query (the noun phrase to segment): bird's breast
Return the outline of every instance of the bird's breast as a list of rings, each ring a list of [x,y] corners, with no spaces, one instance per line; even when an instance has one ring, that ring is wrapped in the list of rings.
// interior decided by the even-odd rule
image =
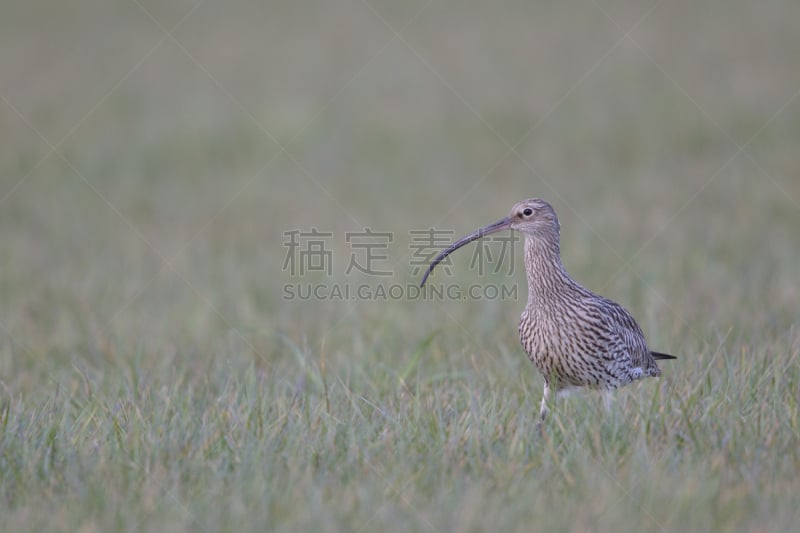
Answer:
[[[548,381],[557,388],[568,386],[584,386],[597,387],[614,386],[610,381],[608,363],[605,359],[607,346],[594,335],[588,335],[580,320],[576,320],[572,317],[549,314],[545,311],[536,309],[526,309],[520,318],[519,331],[521,343],[529,358]]]

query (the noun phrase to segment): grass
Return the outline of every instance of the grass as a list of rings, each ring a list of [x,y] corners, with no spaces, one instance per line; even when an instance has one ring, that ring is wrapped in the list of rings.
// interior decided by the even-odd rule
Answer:
[[[560,2],[557,7],[511,2],[490,6],[445,2],[415,3],[200,3],[76,3],[70,9],[46,0],[0,16],[0,511],[8,530],[318,530],[322,531],[653,530],[787,531],[797,523],[800,488],[800,324],[798,318],[800,183],[796,6],[786,1],[688,4],[661,2],[623,39],[649,7],[621,2]],[[547,197],[560,213],[564,262],[576,280],[630,308],[655,348],[681,356],[663,363],[664,376],[617,391],[610,412],[589,392],[558,401],[542,439],[533,430],[543,381],[520,349],[515,325],[526,294],[518,256],[513,274],[470,269],[471,250],[456,254],[451,276],[433,278],[462,288],[498,284],[519,288],[517,300],[284,299],[284,284],[416,284],[409,230],[434,227],[464,234],[503,215],[514,202],[529,195]],[[332,276],[284,271],[286,230],[331,231]],[[344,233],[365,228],[393,233],[382,277],[345,273],[351,252]]]

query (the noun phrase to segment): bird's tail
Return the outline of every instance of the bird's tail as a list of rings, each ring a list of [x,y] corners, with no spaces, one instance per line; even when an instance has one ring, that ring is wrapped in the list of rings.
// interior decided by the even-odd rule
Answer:
[[[677,357],[672,355],[667,354],[658,352],[654,352],[650,351],[651,354],[655,360],[662,360],[677,359]]]

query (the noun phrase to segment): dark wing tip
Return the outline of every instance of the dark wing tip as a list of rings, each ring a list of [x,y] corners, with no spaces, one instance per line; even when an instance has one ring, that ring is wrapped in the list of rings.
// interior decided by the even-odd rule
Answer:
[[[677,357],[672,355],[667,354],[658,352],[650,352],[654,359],[657,360],[666,360],[677,359]]]

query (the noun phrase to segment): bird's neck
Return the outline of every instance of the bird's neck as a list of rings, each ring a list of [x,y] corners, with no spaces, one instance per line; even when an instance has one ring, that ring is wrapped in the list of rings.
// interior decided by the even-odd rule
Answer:
[[[558,298],[576,284],[567,273],[563,266],[560,255],[559,239],[557,234],[547,236],[535,235],[525,235],[525,263],[529,293],[528,302],[529,306],[540,304]]]

